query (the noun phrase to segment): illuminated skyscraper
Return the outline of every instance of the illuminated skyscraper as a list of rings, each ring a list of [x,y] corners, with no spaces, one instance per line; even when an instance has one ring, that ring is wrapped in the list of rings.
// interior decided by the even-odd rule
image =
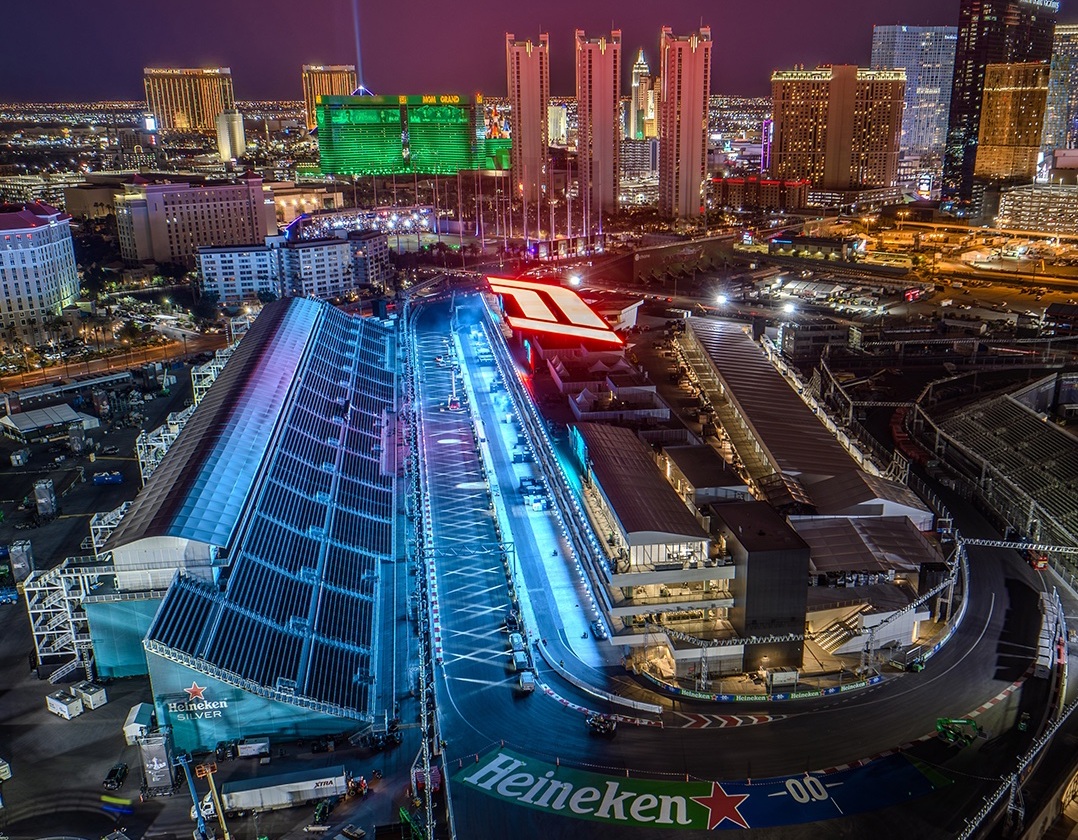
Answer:
[[[234,109],[229,109],[218,115],[216,119],[216,126],[218,151],[221,161],[226,162],[240,158],[245,154],[246,146],[242,113]]]
[[[312,130],[317,127],[316,106],[318,96],[351,96],[356,90],[358,84],[355,65],[302,65],[302,83],[305,113],[308,130]]]
[[[216,118],[218,114],[235,107],[231,70],[227,68],[195,69],[166,69],[144,68],[144,75],[147,109],[155,116],[158,130],[170,130],[212,133],[216,131]]]
[[[944,165],[943,188],[945,195],[961,202],[969,202],[973,197],[973,182],[984,90],[986,67],[990,64],[1011,64],[1051,60],[1054,21],[1059,7],[1057,0],[961,0],[959,26]]]
[[[957,28],[948,26],[921,26],[890,25],[873,27],[871,67],[878,70],[906,70],[905,100],[900,143],[900,151],[941,158],[945,143],[957,38]]]
[[[537,207],[546,176],[548,149],[549,61],[549,39],[547,33],[540,33],[537,44],[529,40],[517,41],[511,33],[506,33],[507,89],[511,112],[511,166],[513,187],[518,196]]]
[[[702,27],[699,32],[683,37],[674,36],[670,27],[662,27],[660,39],[661,95],[659,107],[659,212],[666,217],[692,218],[700,215],[703,197],[702,187],[707,173],[707,132],[712,44],[710,27]]]
[[[892,186],[896,183],[899,142],[906,74],[900,70],[871,71],[851,65],[835,65],[811,70],[776,71],[772,76],[773,119],[770,175],[777,178],[791,180],[808,179],[817,189],[840,190]]]
[[[644,139],[644,125],[648,104],[648,93],[652,89],[650,69],[645,59],[643,49],[641,49],[632,68],[631,97],[629,112],[629,118],[628,135],[629,139]]]
[[[1045,150],[1078,148],[1078,25],[1071,24],[1055,26],[1042,144]]]
[[[10,350],[22,349],[22,342],[35,344],[40,340],[47,321],[59,316],[63,308],[74,303],[79,293],[79,276],[77,271],[70,227],[71,216],[39,201],[23,204],[0,204],[0,283],[0,326]]]
[[[615,213],[618,207],[620,167],[619,154],[621,135],[620,112],[621,30],[613,30],[609,37],[587,39],[583,30],[575,31],[577,119],[578,123],[577,140],[580,186],[584,207],[584,235],[589,236],[596,221],[601,230],[601,212]]]
[[[1036,172],[1049,79],[1049,64],[1042,62],[1015,64],[991,64],[986,67],[974,176],[979,179],[1001,182],[1032,181]]]

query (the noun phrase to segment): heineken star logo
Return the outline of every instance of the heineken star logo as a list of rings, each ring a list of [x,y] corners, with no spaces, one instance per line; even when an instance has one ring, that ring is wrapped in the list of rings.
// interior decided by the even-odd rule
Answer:
[[[707,826],[707,830],[713,830],[727,820],[743,828],[749,829],[749,825],[739,811],[739,806],[748,798],[749,794],[727,794],[719,783],[712,783],[711,795],[699,797],[690,797],[693,801],[708,809],[709,814]]]
[[[188,695],[188,701],[199,700],[203,700],[206,687],[199,687],[194,680],[191,687],[183,689]]]

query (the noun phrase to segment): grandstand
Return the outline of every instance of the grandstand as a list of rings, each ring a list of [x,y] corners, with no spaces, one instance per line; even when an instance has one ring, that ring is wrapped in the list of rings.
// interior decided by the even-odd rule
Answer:
[[[993,397],[952,412],[939,421],[940,429],[969,456],[958,464],[979,481],[984,491],[1006,503],[1001,511],[1024,535],[1046,543],[1073,545],[1078,544],[1078,452],[1078,438],[1059,426],[1044,419],[1044,415],[1025,405],[1020,393]],[[1043,381],[1051,385],[1055,376]]]
[[[393,424],[395,380],[393,335],[380,321],[348,317],[328,305],[307,299],[287,299],[266,307],[110,539],[118,589],[135,598],[139,587],[162,587],[166,575],[170,584],[142,642],[160,724],[171,726],[178,748],[212,748],[217,741],[252,734],[303,738],[343,730],[372,720],[378,650],[379,566],[394,555],[394,467],[383,462],[383,430]]]

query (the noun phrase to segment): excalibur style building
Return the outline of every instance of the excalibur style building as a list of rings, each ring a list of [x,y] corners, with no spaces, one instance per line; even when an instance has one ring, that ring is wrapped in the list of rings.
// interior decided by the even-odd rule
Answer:
[[[659,213],[664,216],[684,219],[697,217],[701,214],[704,182],[707,174],[707,123],[709,102],[712,41],[710,27],[703,27],[696,33],[686,36],[675,36],[670,27],[663,27],[660,36],[661,99],[659,111]]]
[[[1052,54],[1053,31],[1059,6],[1058,0],[961,0],[960,15],[944,166],[943,187],[945,195],[961,203],[970,203],[974,196],[974,178],[987,66],[991,64],[1008,64],[1049,61]]]
[[[144,68],[144,75],[147,109],[154,115],[158,129],[210,133],[216,132],[216,117],[224,111],[235,108],[231,68],[189,69],[172,69]]]

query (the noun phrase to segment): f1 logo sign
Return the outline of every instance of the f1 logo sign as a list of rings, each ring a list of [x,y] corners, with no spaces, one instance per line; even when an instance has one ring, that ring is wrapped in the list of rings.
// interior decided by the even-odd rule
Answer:
[[[487,277],[492,292],[512,301],[513,307],[519,314],[507,313],[507,320],[514,329],[529,332],[541,332],[569,336],[592,341],[621,345],[623,340],[573,291],[565,287],[532,281],[493,277]]]

